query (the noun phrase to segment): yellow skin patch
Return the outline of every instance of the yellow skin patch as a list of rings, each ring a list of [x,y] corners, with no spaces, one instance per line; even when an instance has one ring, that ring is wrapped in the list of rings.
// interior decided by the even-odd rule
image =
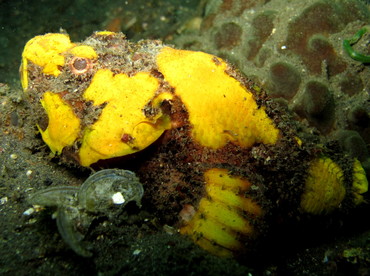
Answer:
[[[187,225],[180,229],[180,233],[189,235],[196,243],[206,250],[211,252],[216,255],[226,257],[231,257],[234,251],[242,250],[243,244],[240,238],[245,237],[250,237],[254,235],[254,229],[248,218],[244,214],[245,212],[255,217],[262,216],[262,211],[259,205],[250,199],[244,197],[244,193],[250,189],[251,184],[245,179],[238,177],[230,176],[227,169],[211,169],[205,172],[206,189],[207,195],[201,199],[198,209],[194,216]]]
[[[328,213],[337,208],[344,198],[346,191],[343,181],[343,171],[338,165],[329,158],[325,157],[315,159],[311,164],[308,171],[308,176],[306,180],[304,192],[301,202],[301,208],[306,212],[314,214]]]
[[[160,71],[171,85],[176,88],[176,93],[185,105],[189,113],[189,117],[193,127],[192,132],[193,138],[204,146],[215,149],[223,147],[229,141],[238,144],[242,147],[249,147],[258,142],[268,144],[275,144],[279,136],[279,131],[273,124],[272,120],[268,118],[263,108],[258,109],[252,94],[235,79],[226,74],[227,64],[220,59],[206,53],[172,49],[166,46],[160,53],[157,58],[157,62]]]
[[[72,49],[68,52],[77,57],[85,58],[94,59],[98,58],[97,54],[93,48],[89,46],[81,45],[70,48]]]
[[[145,148],[160,137],[163,131],[170,128],[170,119],[160,113],[150,120],[144,114],[142,110],[145,105],[152,99],[154,94],[158,87],[158,80],[147,73],[139,73],[134,76],[130,77],[124,74],[119,74],[113,75],[112,71],[102,69],[96,73],[90,85],[83,95],[85,99],[93,101],[94,105],[100,105],[107,102],[98,121],[85,131],[79,153],[81,165],[86,166],[96,162],[101,159],[108,159],[114,157],[122,156],[136,152]],[[123,135],[129,135],[132,140],[128,143],[123,143],[122,140]]]
[[[46,130],[44,132],[39,128],[43,139],[49,146],[53,153],[61,153],[64,147],[73,145],[79,134],[80,128],[80,120],[76,116],[73,111],[71,107],[62,100],[59,95],[51,92],[45,92],[41,101],[41,103],[45,110],[48,116],[49,120],[49,124]]]

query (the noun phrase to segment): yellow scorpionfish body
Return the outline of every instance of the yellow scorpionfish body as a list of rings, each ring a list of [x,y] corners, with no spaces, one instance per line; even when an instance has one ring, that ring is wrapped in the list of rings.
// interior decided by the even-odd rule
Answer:
[[[178,227],[180,233],[188,236],[198,245],[212,253],[221,256],[234,256],[249,250],[256,238],[267,229],[274,215],[274,211],[317,215],[329,213],[341,208],[349,208],[364,202],[363,195],[368,189],[366,174],[358,161],[326,149],[317,150],[312,146],[307,146],[296,134],[286,115],[257,87],[243,77],[231,66],[220,58],[206,53],[174,49],[164,45],[159,41],[147,40],[134,43],[127,41],[122,33],[95,32],[82,43],[72,43],[68,35],[51,33],[31,39],[26,45],[22,56],[21,75],[22,86],[29,98],[37,125],[43,139],[54,155],[60,155],[66,161],[73,161],[85,167],[103,167],[113,160],[121,166],[135,171],[144,185],[146,205],[152,206],[162,223]]]

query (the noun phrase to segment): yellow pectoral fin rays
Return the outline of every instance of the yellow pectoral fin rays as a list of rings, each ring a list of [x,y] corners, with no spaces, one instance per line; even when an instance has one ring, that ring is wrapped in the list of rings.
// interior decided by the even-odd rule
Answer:
[[[254,226],[256,221],[263,218],[263,210],[257,202],[251,198],[245,196],[246,192],[250,189],[251,183],[244,178],[237,176],[231,176],[226,169],[213,168],[204,173],[206,195],[201,198],[197,210],[191,219],[180,229],[180,233],[187,235],[197,244],[206,250],[218,256],[229,257],[246,249],[245,241],[255,237],[258,233]],[[364,201],[363,194],[369,190],[365,172],[357,158],[353,160],[352,176],[353,182],[351,187],[346,188],[343,169],[329,157],[321,157],[315,159],[310,163],[300,205],[302,211],[311,214],[317,215],[330,213],[338,208],[348,194],[353,203],[357,205]]]
[[[368,181],[366,175],[366,173],[359,160],[355,159],[354,162],[353,168],[353,172],[352,177],[353,175],[353,181],[352,190],[354,197],[354,201],[355,205],[358,205],[364,202],[363,194],[367,192],[368,190]]]
[[[256,235],[251,219],[261,217],[263,212],[260,206],[250,198],[245,198],[244,193],[250,188],[251,184],[245,179],[239,177],[229,176],[227,169],[219,169],[215,168],[205,172],[206,191],[207,195],[201,199],[197,211],[190,221],[183,227],[179,230],[183,234],[189,235],[193,241],[206,250],[218,256],[231,257],[235,252],[242,251],[245,246],[242,239],[250,238]]]
[[[318,215],[319,214],[327,214],[339,207],[347,193],[344,181],[343,169],[331,159],[327,157],[321,157],[312,161],[308,170],[308,175],[306,179],[304,190],[301,200],[301,207],[304,212]],[[352,185],[350,188],[352,191],[353,203],[357,205],[363,202],[363,198],[362,194],[368,191],[368,184],[365,172],[357,158],[353,160]]]

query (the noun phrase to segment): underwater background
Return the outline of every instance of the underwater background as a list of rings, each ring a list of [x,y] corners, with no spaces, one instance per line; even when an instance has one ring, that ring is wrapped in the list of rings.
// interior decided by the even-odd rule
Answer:
[[[314,220],[318,227],[292,226],[288,231],[278,230],[266,239],[264,249],[249,259],[238,260],[218,258],[204,251],[169,227],[163,227],[150,210],[139,211],[133,207],[122,213],[116,221],[97,222],[92,236],[98,233],[100,252],[89,259],[76,255],[61,239],[51,210],[37,211],[26,201],[29,193],[54,185],[80,185],[90,175],[88,170],[62,164],[58,158],[49,157],[50,152],[41,139],[29,116],[29,109],[25,102],[19,79],[19,68],[24,44],[34,36],[52,32],[65,32],[76,42],[83,40],[95,31],[104,30],[124,33],[129,40],[157,39],[176,48],[200,51],[216,55],[230,62],[291,114],[294,119],[302,124],[302,130],[318,137],[316,142],[338,141],[338,147],[350,156],[359,160],[369,176],[370,170],[370,74],[369,61],[353,58],[343,46],[343,40],[352,38],[360,29],[370,24],[369,1],[352,0],[320,1],[255,0],[121,1],[0,1],[0,100],[1,104],[0,177],[0,275],[154,275],[172,275],[176,273],[197,275],[370,275],[370,237],[369,208],[367,203],[350,213],[330,216]],[[370,32],[366,31],[350,49],[369,58],[370,52]]]

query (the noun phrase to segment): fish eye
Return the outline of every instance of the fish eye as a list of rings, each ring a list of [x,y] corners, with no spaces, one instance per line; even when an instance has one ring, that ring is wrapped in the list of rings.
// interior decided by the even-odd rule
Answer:
[[[87,72],[92,66],[91,60],[87,58],[78,57],[74,57],[71,61],[70,64],[70,68],[73,73],[77,75],[83,74]]]

